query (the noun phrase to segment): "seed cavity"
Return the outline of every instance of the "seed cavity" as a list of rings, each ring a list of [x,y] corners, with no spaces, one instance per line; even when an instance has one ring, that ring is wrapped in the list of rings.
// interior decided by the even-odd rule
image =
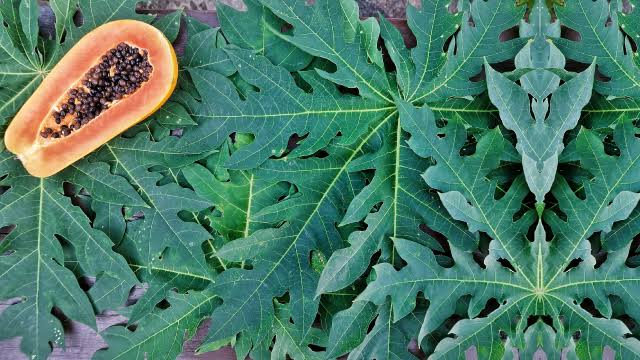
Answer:
[[[77,86],[68,91],[66,98],[62,101],[52,113],[53,121],[57,126],[46,127],[39,133],[42,138],[51,138],[56,139],[68,136],[77,131],[122,99],[136,92],[144,83],[148,81],[153,71],[153,66],[149,63],[148,51],[125,43],[120,43],[100,58],[100,62],[89,70]]]

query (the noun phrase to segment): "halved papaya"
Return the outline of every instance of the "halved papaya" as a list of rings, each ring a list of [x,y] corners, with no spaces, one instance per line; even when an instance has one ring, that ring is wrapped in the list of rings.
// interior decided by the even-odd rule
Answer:
[[[120,20],[103,25],[84,36],[62,59],[52,70],[14,118],[5,133],[5,142],[7,149],[16,154],[30,174],[37,177],[47,177],[53,175],[85,156],[125,130],[148,117],[166,102],[176,86],[178,72],[176,55],[171,44],[161,32],[149,24],[133,20]]]

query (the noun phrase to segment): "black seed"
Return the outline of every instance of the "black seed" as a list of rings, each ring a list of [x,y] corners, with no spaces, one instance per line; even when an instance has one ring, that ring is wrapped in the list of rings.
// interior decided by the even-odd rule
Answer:
[[[60,137],[60,133],[58,132],[53,132],[52,135],[53,138],[58,138]]]
[[[39,134],[44,138],[48,138],[53,132],[54,131],[50,128],[44,128],[44,130]]]

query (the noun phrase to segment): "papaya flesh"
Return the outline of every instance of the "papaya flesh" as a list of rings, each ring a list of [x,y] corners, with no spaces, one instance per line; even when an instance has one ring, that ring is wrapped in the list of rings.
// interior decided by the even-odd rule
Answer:
[[[166,102],[176,86],[178,73],[177,60],[172,45],[159,30],[143,22],[132,20],[119,20],[101,26],[84,36],[60,61],[51,71],[13,119],[5,134],[5,147],[17,156],[31,175],[38,177],[47,177],[57,173],[152,114]]]

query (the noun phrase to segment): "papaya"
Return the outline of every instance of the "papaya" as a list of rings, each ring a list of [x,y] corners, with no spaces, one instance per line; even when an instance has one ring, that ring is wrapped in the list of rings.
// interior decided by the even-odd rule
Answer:
[[[120,20],[105,24],[86,34],[54,67],[12,120],[6,131],[4,140],[7,149],[16,155],[30,174],[40,178],[54,175],[152,114],[166,102],[176,86],[178,73],[177,59],[171,43],[157,28],[143,22],[132,20]]]

